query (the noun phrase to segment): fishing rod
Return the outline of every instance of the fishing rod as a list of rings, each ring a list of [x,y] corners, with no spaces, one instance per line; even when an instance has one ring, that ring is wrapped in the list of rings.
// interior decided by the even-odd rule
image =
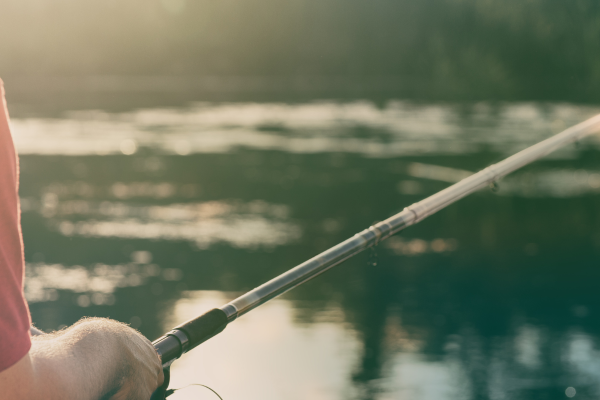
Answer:
[[[383,221],[376,224],[239,297],[219,308],[213,309],[198,317],[179,325],[152,343],[161,357],[163,368],[167,371],[172,362],[184,354],[222,331],[231,322],[264,303],[312,279],[320,274],[410,226],[415,224],[466,196],[496,182],[500,178],[531,163],[536,160],[545,156],[554,151],[600,130],[600,114],[561,132],[496,164],[492,165],[425,199],[406,207],[403,211]]]

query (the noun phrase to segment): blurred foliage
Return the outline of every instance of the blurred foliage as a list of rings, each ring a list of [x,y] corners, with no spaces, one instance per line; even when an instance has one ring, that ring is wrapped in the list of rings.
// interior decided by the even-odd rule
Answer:
[[[356,85],[371,85],[404,97],[534,99],[595,101],[600,84],[600,5],[596,0],[373,0],[369,1],[345,0],[160,0],[146,1],[34,0],[28,1],[2,0],[0,18],[0,75],[7,76],[155,75],[202,76],[336,77]]]

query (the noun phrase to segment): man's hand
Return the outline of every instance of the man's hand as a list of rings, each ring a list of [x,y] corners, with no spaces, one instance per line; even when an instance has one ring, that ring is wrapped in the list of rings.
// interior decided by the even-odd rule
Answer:
[[[159,359],[155,349],[149,340],[138,332],[122,324],[123,333],[120,337],[123,350],[123,355],[129,360],[125,363],[129,367],[121,371],[118,378],[122,383],[119,389],[110,399],[113,400],[121,400],[140,399],[149,400],[155,389],[162,385],[164,379],[161,361]]]
[[[97,400],[101,399],[124,400],[149,400],[154,390],[161,385],[164,379],[160,360],[151,343],[138,332],[123,324],[105,319],[85,319],[67,329],[56,333],[33,337],[32,347],[28,355],[10,368],[0,373],[0,400],[37,400],[43,398],[49,400]]]

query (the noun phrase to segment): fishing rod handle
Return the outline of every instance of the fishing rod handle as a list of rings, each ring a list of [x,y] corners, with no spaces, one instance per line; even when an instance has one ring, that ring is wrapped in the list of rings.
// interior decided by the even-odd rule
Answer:
[[[164,380],[162,385],[155,390],[151,396],[150,400],[165,400],[168,395],[167,392],[168,387],[170,383],[170,368],[168,368],[170,367],[164,368]]]
[[[227,326],[228,320],[227,315],[220,309],[215,308],[198,317],[183,323],[153,342],[154,347],[161,358],[163,368],[169,367],[171,363],[185,353],[219,333]]]

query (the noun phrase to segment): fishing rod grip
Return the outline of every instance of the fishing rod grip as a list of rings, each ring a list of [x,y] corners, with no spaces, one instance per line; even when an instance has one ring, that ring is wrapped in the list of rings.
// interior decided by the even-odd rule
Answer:
[[[209,339],[224,330],[228,322],[227,316],[221,309],[215,308],[198,317],[183,323],[153,342],[154,346],[161,358],[163,368],[167,368],[175,360],[183,354]]]

